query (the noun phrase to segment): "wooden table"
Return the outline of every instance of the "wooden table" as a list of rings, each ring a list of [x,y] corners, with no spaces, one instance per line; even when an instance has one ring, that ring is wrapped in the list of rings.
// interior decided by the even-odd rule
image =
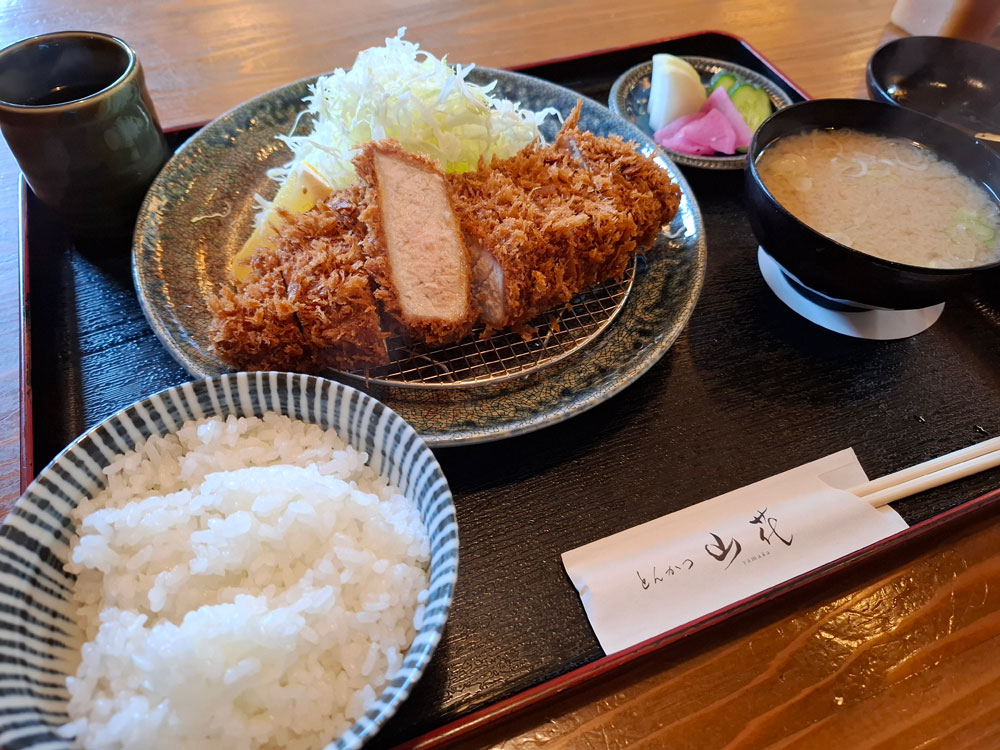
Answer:
[[[1000,748],[1000,520],[980,516],[769,604],[620,669],[584,687],[565,692],[459,743],[472,747],[522,748],[553,747],[731,747]],[[553,2],[549,0],[480,2],[395,0],[301,0],[283,3],[252,0],[197,2],[28,0],[0,6],[0,46],[33,34],[73,27],[116,33],[136,46],[165,128],[204,121],[257,94],[295,79],[351,64],[357,50],[379,43],[405,23],[409,38],[450,59],[503,67],[708,29],[726,30],[746,38],[813,96],[860,96],[866,59],[885,36],[892,0],[855,0],[777,3],[770,0],[649,0]],[[19,433],[18,364],[17,167],[5,145],[0,147],[0,513],[7,510],[18,494]]]

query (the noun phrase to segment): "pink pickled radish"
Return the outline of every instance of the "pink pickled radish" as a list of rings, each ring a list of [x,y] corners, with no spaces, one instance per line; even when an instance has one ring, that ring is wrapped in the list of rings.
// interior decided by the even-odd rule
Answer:
[[[752,136],[752,132],[733,103],[724,87],[719,86],[713,91],[699,112],[678,117],[654,133],[654,141],[665,148],[691,155],[706,155],[715,153],[734,154],[738,148],[748,148]]]
[[[753,133],[732,101],[724,86],[719,86],[711,93],[702,109],[703,113],[709,108],[715,108],[725,117],[734,131],[736,148],[745,148],[749,146]]]
[[[729,154],[735,153],[736,134],[724,115],[716,109],[710,109],[699,118],[687,124],[680,132],[684,138],[693,143],[720,153]]]
[[[690,155],[706,155],[715,153],[715,149],[709,146],[707,147],[700,144],[696,144],[685,137],[683,128],[678,132],[668,138],[658,141],[661,146],[680,153],[684,153]]]
[[[662,140],[670,138],[689,122],[701,116],[702,112],[696,112],[678,117],[666,125],[655,132],[653,136],[654,140],[661,145],[663,145]]]

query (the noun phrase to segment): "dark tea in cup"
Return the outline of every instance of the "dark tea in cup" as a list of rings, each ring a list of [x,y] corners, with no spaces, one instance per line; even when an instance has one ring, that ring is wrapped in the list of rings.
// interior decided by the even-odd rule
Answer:
[[[34,193],[81,239],[129,236],[144,193],[170,154],[144,82],[142,70],[134,51],[123,41],[107,34],[71,31],[48,34],[27,39],[0,50],[0,128]]]

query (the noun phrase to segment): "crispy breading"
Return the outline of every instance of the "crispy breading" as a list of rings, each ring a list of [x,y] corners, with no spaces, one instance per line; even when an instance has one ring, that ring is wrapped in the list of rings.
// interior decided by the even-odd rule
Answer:
[[[354,160],[356,170],[366,189],[359,218],[368,227],[364,242],[369,268],[376,281],[376,297],[399,330],[412,339],[434,345],[456,342],[469,334],[478,316],[471,296],[469,252],[456,217],[449,186],[437,165],[427,157],[407,152],[395,140],[366,143]]]
[[[215,352],[220,359],[239,370],[291,370],[310,369],[301,329],[298,325],[295,306],[288,301],[281,259],[273,252],[257,252],[252,260],[250,278],[236,290],[227,286],[222,288],[216,297],[209,298],[208,302],[212,317],[209,333]]]
[[[226,362],[241,369],[283,369],[318,373],[329,367],[356,368],[388,362],[383,332],[361,245],[365,226],[358,221],[360,190],[353,188],[333,194],[315,209],[300,215],[285,215],[283,227],[271,245],[254,253],[249,279],[235,290],[225,289],[209,304],[213,314],[212,338],[217,355]]]
[[[498,309],[485,316],[492,328],[513,327],[570,300],[573,295],[607,279],[620,277],[638,248],[648,244],[676,212],[681,194],[665,170],[617,137],[604,138],[578,130],[579,104],[565,123],[553,145],[534,144],[510,158],[483,164],[474,172],[449,176],[469,245],[477,259],[476,294],[481,306]],[[481,272],[492,267],[501,270],[500,288]]]

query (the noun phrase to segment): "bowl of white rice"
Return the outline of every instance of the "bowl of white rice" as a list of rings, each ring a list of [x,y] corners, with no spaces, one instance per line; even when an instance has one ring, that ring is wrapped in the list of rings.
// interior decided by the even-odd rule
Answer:
[[[0,731],[0,747],[102,750],[216,748],[309,750],[359,748],[395,711],[419,679],[445,627],[457,574],[458,538],[452,495],[435,457],[412,428],[390,409],[358,390],[321,378],[283,373],[235,373],[166,390],[125,409],[81,436],[41,472],[0,527]]]

